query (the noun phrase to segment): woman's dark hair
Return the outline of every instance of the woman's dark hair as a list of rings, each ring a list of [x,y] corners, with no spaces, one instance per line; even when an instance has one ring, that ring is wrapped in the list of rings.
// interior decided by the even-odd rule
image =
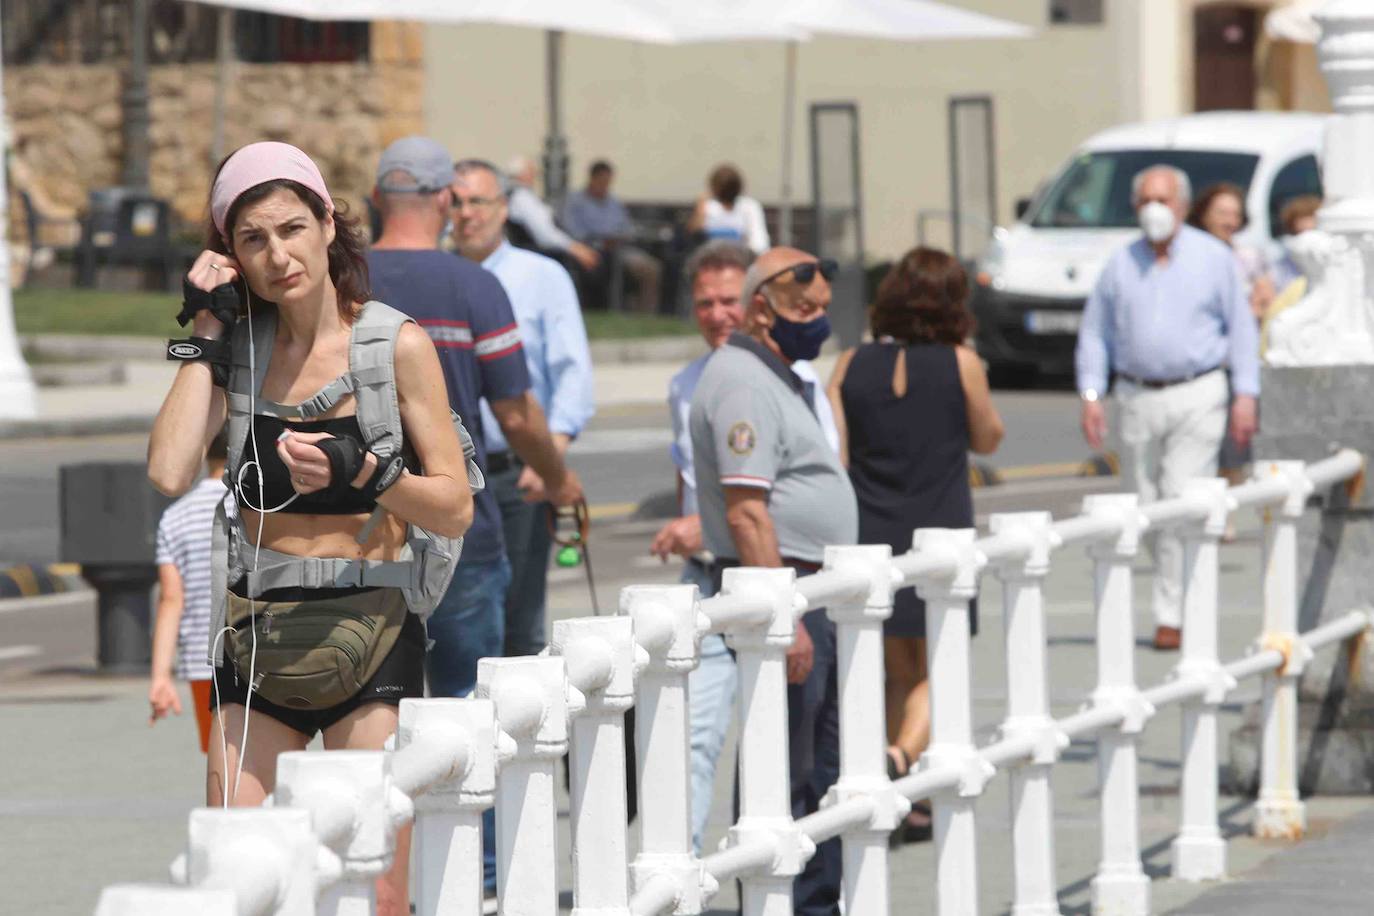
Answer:
[[[906,253],[891,269],[879,285],[870,314],[871,329],[875,338],[886,336],[904,342],[936,342],[954,345],[961,343],[974,332],[974,320],[967,307],[969,287],[966,271],[954,257],[936,249],[920,246]]]
[[[336,290],[339,314],[347,324],[357,318],[358,304],[371,299],[370,281],[366,256],[366,246],[359,219],[349,216],[347,204],[337,203],[333,215],[335,237],[328,247],[328,272]],[[290,190],[308,207],[317,220],[323,221],[329,213],[324,201],[314,192],[297,182],[286,179],[276,179],[255,186],[241,194],[232,204],[225,217],[226,234],[231,238],[238,217],[244,208],[262,200],[279,190]],[[232,255],[232,249],[211,222],[208,230],[206,248],[220,253]]]
[[[743,191],[743,178],[739,171],[733,166],[729,164],[721,164],[714,169],[707,180],[713,197],[727,207],[731,207]]]
[[[1203,218],[1214,201],[1220,196],[1229,195],[1237,198],[1241,209],[1241,226],[1242,230],[1249,222],[1244,189],[1232,182],[1218,182],[1207,187],[1192,204],[1187,217],[1187,223],[1195,228],[1206,230],[1203,224]]]

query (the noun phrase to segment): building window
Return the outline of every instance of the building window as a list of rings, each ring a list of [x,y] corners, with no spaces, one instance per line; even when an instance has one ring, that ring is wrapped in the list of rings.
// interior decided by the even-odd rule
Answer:
[[[56,4],[50,0],[0,0],[0,16],[4,20],[3,51],[6,64],[48,63],[75,64],[117,63],[127,60],[130,52],[129,0],[86,0]],[[363,62],[370,57],[369,24],[364,22],[319,22],[240,10],[235,15],[235,42],[238,60],[255,63]],[[174,64],[215,60],[219,8],[180,0],[150,0],[148,7],[148,54],[152,64]]]
[[[1104,0],[1049,0],[1049,22],[1055,25],[1101,25],[1104,20]]]

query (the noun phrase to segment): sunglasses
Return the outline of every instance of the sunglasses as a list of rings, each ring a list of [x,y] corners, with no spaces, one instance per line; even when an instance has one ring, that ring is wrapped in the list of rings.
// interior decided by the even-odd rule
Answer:
[[[814,280],[817,272],[828,281],[832,280],[838,270],[838,265],[835,260],[826,258],[811,262],[806,262],[790,266],[770,275],[758,283],[758,289],[787,273],[792,273],[796,282],[803,286],[809,286]]]

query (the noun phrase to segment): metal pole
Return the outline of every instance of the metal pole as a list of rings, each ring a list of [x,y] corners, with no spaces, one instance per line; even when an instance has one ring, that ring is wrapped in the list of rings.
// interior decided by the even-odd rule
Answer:
[[[1094,707],[1122,708],[1127,712],[1119,729],[1105,728],[1098,737],[1098,764],[1100,789],[1101,859],[1090,885],[1093,912],[1145,916],[1150,912],[1150,883],[1142,868],[1139,840],[1139,811],[1137,743],[1150,709],[1142,702],[1135,680],[1132,563],[1137,553],[1142,525],[1137,494],[1093,494],[1084,500],[1085,516],[1122,520],[1121,533],[1110,543],[1094,542],[1089,550],[1093,565],[1098,680],[1091,700]]]
[[[123,97],[123,163],[122,182],[125,186],[147,189],[149,182],[149,105],[147,48],[148,30],[148,0],[130,0],[130,65]]]
[[[1188,881],[1218,880],[1226,875],[1226,846],[1218,827],[1217,708],[1225,696],[1225,674],[1218,661],[1218,545],[1226,523],[1227,482],[1220,478],[1199,478],[1186,482],[1183,495],[1209,499],[1213,508],[1202,522],[1186,523],[1182,533],[1184,543],[1183,626],[1182,658],[1176,669],[1179,679],[1202,677],[1208,679],[1208,691],[1187,701],[1183,707],[1181,809],[1179,834],[1171,846],[1173,878]]]
[[[779,235],[777,245],[792,245],[792,202],[793,186],[792,181],[794,146],[794,119],[797,90],[796,85],[797,41],[789,41],[785,44],[784,57],[784,91],[783,108],[781,196],[779,211]]]
[[[0,168],[0,201],[5,202],[5,218],[0,220],[0,419],[22,419],[34,417],[37,412],[36,389],[20,348],[14,321],[9,264],[10,249],[8,241],[8,209],[7,168],[9,148],[8,123],[4,111],[3,93],[0,93],[0,132],[4,132],[3,143],[4,168]],[[0,59],[0,73],[3,73],[3,61]],[[0,36],[0,48],[3,48],[3,36]],[[30,247],[35,242],[30,238]]]
[[[235,55],[234,29],[235,13],[232,8],[221,8],[218,16],[216,81],[213,129],[210,156],[210,170],[214,171],[225,156],[225,124],[227,113],[227,100],[228,86],[231,79],[230,72]]]
[[[1298,754],[1297,687],[1305,659],[1298,637],[1298,591],[1297,526],[1312,488],[1304,473],[1302,461],[1272,461],[1257,469],[1257,478],[1286,477],[1292,488],[1281,507],[1267,510],[1264,551],[1264,648],[1284,647],[1289,660],[1281,670],[1264,674],[1263,686],[1260,790],[1254,817],[1254,833],[1263,839],[1298,839],[1306,832],[1305,804],[1301,801],[1297,779]]]
[[[567,191],[569,162],[566,138],[563,134],[560,98],[563,33],[558,30],[548,30],[546,34],[546,99],[548,123],[543,155],[543,165],[546,200],[556,207]]]

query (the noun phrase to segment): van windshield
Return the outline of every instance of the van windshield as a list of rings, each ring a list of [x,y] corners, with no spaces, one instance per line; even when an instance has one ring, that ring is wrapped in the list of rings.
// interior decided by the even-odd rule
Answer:
[[[1258,162],[1258,155],[1208,151],[1162,150],[1087,152],[1079,156],[1039,200],[1030,217],[1031,226],[1050,228],[1129,228],[1138,224],[1132,204],[1132,182],[1135,175],[1152,165],[1161,164],[1180,168],[1189,176],[1195,196],[1216,182],[1230,182],[1247,190]]]

